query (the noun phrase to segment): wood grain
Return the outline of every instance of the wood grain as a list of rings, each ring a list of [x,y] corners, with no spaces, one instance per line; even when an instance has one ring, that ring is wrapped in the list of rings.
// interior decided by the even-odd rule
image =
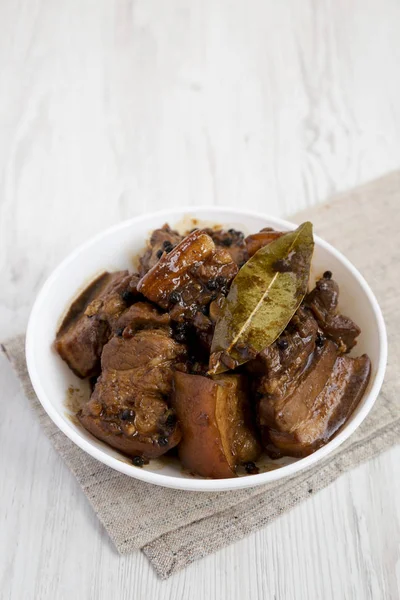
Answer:
[[[400,166],[400,3],[395,0],[342,0],[332,1],[214,0],[135,0],[67,0],[1,0],[0,15],[0,338],[23,331],[36,293],[55,265],[77,244],[118,220],[167,206],[206,204],[242,206],[284,216]],[[197,599],[397,599],[400,595],[400,449],[395,449],[347,475],[269,527],[189,567],[166,582],[159,582],[141,553],[122,558],[116,554],[74,480],[39,429],[4,359],[0,361],[2,419],[0,424],[0,596],[2,600],[187,598]]]

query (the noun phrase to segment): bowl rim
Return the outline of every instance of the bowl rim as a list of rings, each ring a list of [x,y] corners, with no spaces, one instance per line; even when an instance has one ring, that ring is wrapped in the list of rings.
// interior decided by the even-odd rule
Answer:
[[[250,488],[286,478],[310,467],[329,455],[354,433],[370,411],[375,402],[383,382],[387,360],[387,337],[385,324],[380,307],[374,294],[366,281],[353,264],[339,251],[330,244],[315,234],[314,238],[316,242],[336,257],[357,281],[369,300],[377,321],[380,350],[379,359],[373,384],[360,409],[350,422],[330,441],[312,454],[280,468],[254,475],[225,479],[181,478],[141,469],[110,456],[106,451],[95,447],[91,442],[83,438],[54,408],[42,385],[36,364],[37,360],[34,349],[34,340],[37,317],[42,306],[46,301],[47,292],[58,279],[63,270],[83,252],[117,231],[151,219],[171,218],[176,212],[182,218],[187,215],[205,213],[204,218],[213,213],[227,212],[227,218],[245,216],[262,220],[269,220],[279,227],[290,230],[298,226],[295,223],[263,213],[222,206],[184,206],[155,211],[125,220],[105,229],[78,246],[64,258],[48,277],[36,297],[28,322],[25,347],[28,372],[38,399],[49,416],[61,431],[78,446],[94,458],[117,471],[145,482],[170,488],[191,491],[221,491]]]

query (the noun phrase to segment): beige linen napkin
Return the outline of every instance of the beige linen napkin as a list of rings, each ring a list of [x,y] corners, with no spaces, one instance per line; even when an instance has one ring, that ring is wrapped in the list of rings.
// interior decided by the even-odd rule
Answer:
[[[7,341],[2,347],[12,364],[30,403],[55,447],[78,480],[82,488],[119,552],[125,554],[141,548],[161,578],[165,578],[194,561],[260,528],[336,479],[341,473],[382,452],[400,440],[400,416],[398,400],[400,378],[397,366],[400,353],[400,313],[398,306],[400,295],[400,216],[400,172],[396,172],[341,196],[328,204],[311,209],[296,217],[297,222],[308,218],[313,221],[317,233],[343,251],[363,273],[376,294],[383,310],[389,337],[389,363],[383,388],[373,410],[355,434],[332,455],[316,466],[289,479],[253,489],[219,493],[201,493],[177,491],[150,485],[116,472],[86,454],[61,433],[44,412],[32,388],[26,369],[23,336]]]

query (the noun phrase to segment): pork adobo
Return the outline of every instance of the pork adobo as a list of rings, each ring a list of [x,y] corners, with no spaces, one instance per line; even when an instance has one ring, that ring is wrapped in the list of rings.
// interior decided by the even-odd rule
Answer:
[[[294,232],[284,233],[268,228],[248,236],[234,229],[195,229],[183,236],[166,224],[152,233],[144,253],[139,259],[139,273],[124,271],[102,274],[73,302],[56,336],[55,349],[75,374],[92,382],[92,396],[77,415],[80,422],[91,434],[132,459],[133,464],[139,466],[174,449],[184,469],[193,474],[213,478],[235,477],[244,470],[248,473],[258,473],[257,462],[263,454],[273,459],[283,456],[304,457],[328,442],[351,416],[360,401],[369,381],[371,366],[368,356],[353,357],[348,354],[357,342],[360,328],[338,310],[339,288],[330,271],[325,271],[312,290],[308,289],[313,248],[312,225],[306,222]]]

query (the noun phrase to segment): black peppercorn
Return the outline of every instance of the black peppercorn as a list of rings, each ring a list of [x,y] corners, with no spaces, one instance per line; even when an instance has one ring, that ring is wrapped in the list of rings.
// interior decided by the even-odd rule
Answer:
[[[250,461],[245,463],[244,462],[244,466],[246,473],[253,475],[259,473],[259,470],[255,463]]]
[[[169,296],[169,302],[172,304],[177,304],[181,299],[181,295],[177,290],[173,290]]]
[[[318,347],[322,347],[324,345],[325,341],[325,337],[320,333],[317,334],[316,342],[316,346]]]
[[[118,337],[122,337],[122,336],[124,329],[125,328],[121,327],[119,328],[115,331],[115,335]]]
[[[121,295],[123,301],[128,304],[133,302],[134,298],[134,294],[130,291],[129,290],[125,290]]]
[[[331,279],[332,277],[332,272],[328,270],[323,273],[323,278],[326,279]]]
[[[236,237],[240,240],[241,240],[245,237],[244,236],[243,232],[236,230],[232,228],[228,230],[229,231],[227,232]]]
[[[156,255],[158,259],[160,259],[163,253],[163,252],[161,249],[157,251]]]
[[[172,251],[174,247],[174,245],[169,241],[167,240],[163,242],[163,247],[165,251],[166,252],[168,253]]]
[[[182,343],[186,342],[188,332],[190,327],[187,323],[183,322],[184,323],[178,323],[175,325],[174,338],[174,339],[180,343]]]
[[[145,463],[145,459],[141,456],[136,456],[132,458],[132,464],[137,467],[142,467]]]
[[[158,438],[158,443],[160,446],[164,446],[168,445],[168,438],[162,436]]]
[[[120,418],[125,421],[126,420],[130,420],[134,418],[135,416],[135,411],[130,409],[124,409],[120,414]]]
[[[279,349],[284,350],[285,350],[288,348],[288,344],[289,345],[287,340],[283,338],[279,338],[276,343]]]
[[[214,290],[218,288],[218,284],[216,279],[211,279],[207,282],[207,286],[209,290]]]

